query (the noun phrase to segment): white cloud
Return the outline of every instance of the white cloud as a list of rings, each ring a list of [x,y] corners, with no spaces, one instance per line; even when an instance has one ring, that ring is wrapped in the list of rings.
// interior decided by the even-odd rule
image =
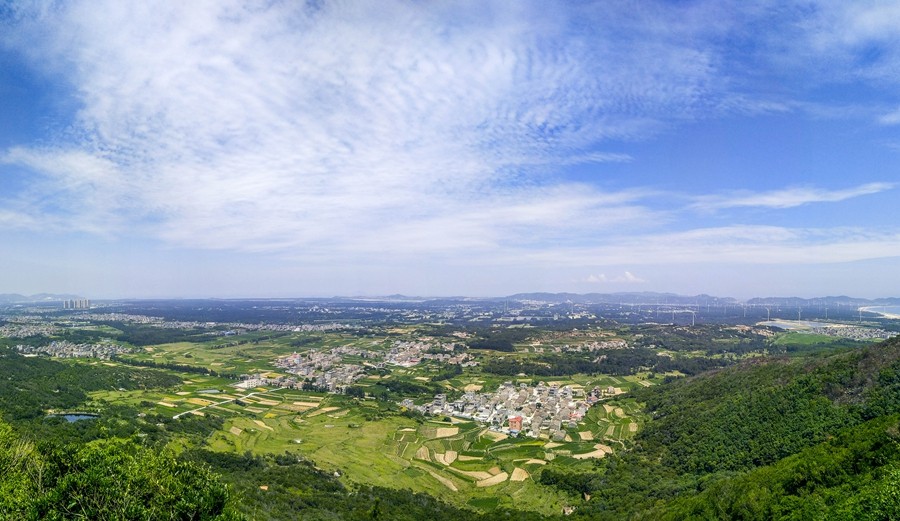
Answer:
[[[890,126],[900,124],[900,107],[898,109],[883,115],[878,118],[878,122],[884,125],[888,125]]]
[[[599,258],[607,265],[632,265],[637,266],[660,265],[672,266],[685,265],[784,265],[838,263],[900,256],[900,231],[875,232],[858,228],[819,229],[815,228],[790,228],[775,226],[743,226],[737,225],[693,230],[671,233],[653,233],[627,238],[619,238],[606,245],[582,248],[562,248],[551,251],[521,253],[519,262],[534,265],[574,267],[596,265]]]
[[[655,131],[671,115],[688,115],[709,93],[710,58],[693,47],[660,40],[632,41],[625,47],[603,32],[567,35],[570,14],[551,15],[538,5],[493,10],[476,2],[449,9],[398,2],[328,3],[314,10],[292,2],[252,8],[237,2],[129,5],[111,1],[67,3],[33,10],[6,39],[74,84],[81,107],[72,138],[57,145],[8,151],[4,160],[42,173],[41,184],[14,195],[36,220],[59,220],[91,232],[139,229],[178,245],[257,251],[305,252],[351,250],[433,249],[426,243],[488,246],[560,236],[559,230],[645,219],[648,211],[627,194],[601,193],[594,188],[542,179],[539,173],[561,164],[631,161],[630,156],[611,150],[599,153],[595,146],[612,138],[634,139]]]
[[[691,207],[702,210],[715,210],[740,207],[755,207],[785,209],[814,203],[831,202],[838,202],[865,195],[873,194],[893,189],[894,183],[875,182],[841,190],[831,190],[809,187],[796,187],[758,193],[748,192],[737,192],[725,195],[713,195],[697,197]]]
[[[615,284],[645,284],[647,281],[634,275],[629,271],[625,271],[621,276],[609,277],[602,273],[598,275],[591,274],[584,280],[589,283],[604,284],[612,283]]]

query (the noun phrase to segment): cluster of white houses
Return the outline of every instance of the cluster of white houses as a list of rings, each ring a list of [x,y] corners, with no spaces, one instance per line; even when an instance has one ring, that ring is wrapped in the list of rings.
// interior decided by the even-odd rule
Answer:
[[[590,407],[604,397],[622,392],[612,387],[603,390],[595,388],[586,393],[583,389],[540,382],[535,387],[522,383],[517,386],[510,382],[504,382],[495,393],[483,393],[467,392],[458,399],[449,402],[444,394],[437,395],[432,402],[417,406],[407,399],[401,404],[426,414],[451,416],[474,420],[488,425],[496,430],[507,431],[512,435],[525,435],[536,438],[544,436],[556,440],[564,439],[566,429],[575,428],[582,422]]]

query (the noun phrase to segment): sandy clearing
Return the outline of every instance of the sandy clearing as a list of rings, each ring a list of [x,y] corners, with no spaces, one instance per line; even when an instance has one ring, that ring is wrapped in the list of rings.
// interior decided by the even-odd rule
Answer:
[[[398,432],[416,432],[416,429],[412,428],[403,428],[398,430],[400,431]]]
[[[458,458],[458,454],[457,451],[449,450],[444,455],[445,466],[446,465],[451,465]]]
[[[614,407],[607,404],[603,404],[604,409],[607,414],[610,414],[614,409]]]
[[[291,404],[282,404],[276,407],[278,409],[288,410],[296,412],[303,412],[307,411],[311,409],[311,407]]]
[[[193,404],[202,406],[206,406],[216,402],[194,397],[196,398],[191,398],[187,399],[187,402]]]
[[[572,458],[577,459],[599,458],[603,458],[606,454],[606,452],[599,449],[588,453],[580,454],[575,454],[571,455]]]
[[[573,440],[569,434],[566,434],[564,440],[566,442],[572,442]]]
[[[349,409],[345,409],[334,413],[335,414],[329,414],[328,417],[335,419],[341,418],[345,416],[349,413]]]
[[[167,407],[174,408],[178,406],[176,405],[165,401],[161,401],[156,403],[159,405],[161,405]]]
[[[195,410],[191,410],[193,411],[188,411],[192,414],[197,416],[201,416],[201,417],[205,416],[205,413],[201,411]]]
[[[524,462],[526,464],[531,464],[546,465],[547,461],[540,459],[530,459]]]
[[[459,431],[459,427],[441,427],[436,429],[435,438],[441,438],[448,437],[456,435]]]
[[[553,448],[560,446],[562,444],[555,442],[549,442],[544,445],[544,448],[550,449]]]
[[[453,469],[456,473],[470,477],[471,477],[479,481],[489,479],[495,476],[487,472],[483,471],[464,471],[456,469]]]
[[[488,471],[491,475],[496,475],[502,472],[500,468],[495,466],[495,467],[490,468]]]
[[[416,451],[415,458],[426,461],[431,461],[428,448],[424,446],[420,446]]]
[[[484,458],[480,457],[461,455],[459,455],[457,459],[460,461],[472,461],[481,460]]]
[[[483,386],[482,385],[472,384],[467,384],[463,389],[464,391],[469,392],[476,392],[482,390]]]
[[[649,381],[645,380],[639,380],[638,383],[643,386],[645,387],[649,387],[653,385],[653,383]]]
[[[239,436],[242,434],[243,430],[235,426],[232,426],[229,430],[229,432],[237,436]]]
[[[615,425],[610,425],[605,434],[605,436],[610,437],[614,436],[615,430]]]
[[[457,492],[458,490],[453,482],[447,478],[441,476],[430,470],[426,470],[429,474],[452,491]]]
[[[266,399],[257,399],[257,403],[262,404],[260,405],[272,406],[280,404],[282,402]]]
[[[613,449],[609,446],[602,444],[595,444],[594,447],[599,450],[601,450],[609,454],[613,454]]]
[[[501,441],[509,437],[508,435],[501,433],[489,430],[484,430],[481,434],[490,438],[494,441]]]
[[[181,391],[174,393],[179,396],[183,396],[191,394],[189,391]]]
[[[625,418],[626,416],[622,408],[617,407],[614,411],[617,416],[621,418]]]
[[[260,428],[267,429],[274,432],[273,428],[267,425],[261,420],[254,420],[252,421],[260,427]]]
[[[583,431],[578,433],[582,441],[592,441],[594,438],[593,433],[590,431]]]
[[[414,377],[415,380],[427,382],[431,380],[427,377],[417,376],[419,377]]]
[[[221,366],[225,364],[222,362],[213,362],[209,364],[212,366]]]
[[[265,409],[258,408],[254,407],[247,407],[246,410],[255,414],[261,413],[265,411]]]
[[[445,461],[444,457],[444,453],[440,453],[436,452],[434,454],[434,461],[441,464],[446,465],[444,466],[448,465]]]
[[[317,402],[316,402],[294,401],[293,405],[311,408],[314,408],[319,406],[319,402]]]
[[[635,423],[630,423],[628,426],[628,430],[631,432],[637,432],[638,428],[638,425]]]
[[[512,474],[509,481],[525,481],[529,477],[529,473],[525,470],[518,467],[514,469]]]
[[[506,481],[509,476],[505,471],[490,478],[479,481],[476,484],[477,487],[487,487],[497,485]]]
[[[326,407],[324,408],[323,408],[307,414],[307,417],[313,417],[322,414],[334,411],[339,409],[339,407]]]

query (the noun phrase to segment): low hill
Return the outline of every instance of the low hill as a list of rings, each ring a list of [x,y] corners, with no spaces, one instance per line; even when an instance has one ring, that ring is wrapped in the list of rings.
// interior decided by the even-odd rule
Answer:
[[[604,462],[595,474],[552,476],[548,481],[592,496],[576,513],[576,518],[587,519],[788,519],[889,519],[897,517],[868,517],[867,512],[896,512],[900,498],[892,496],[900,484],[900,338],[860,349],[805,359],[772,358],[752,361],[638,393],[654,417],[635,440],[633,450]]]

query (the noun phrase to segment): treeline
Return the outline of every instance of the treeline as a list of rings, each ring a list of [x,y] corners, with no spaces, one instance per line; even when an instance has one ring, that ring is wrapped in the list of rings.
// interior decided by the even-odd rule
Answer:
[[[392,379],[382,380],[375,384],[367,386],[350,386],[346,391],[347,395],[361,398],[367,394],[378,400],[385,401],[396,401],[413,396],[433,396],[439,393],[445,392],[445,390],[441,385],[434,383],[423,382],[402,378],[390,378]]]
[[[110,321],[106,322],[98,322],[98,324],[109,326],[120,331],[114,338],[119,341],[126,342],[138,347],[160,344],[180,342],[203,342],[217,338],[216,333],[200,328],[189,329],[163,328],[151,325],[121,322],[117,321]]]
[[[236,520],[241,518],[231,505],[228,488],[204,465],[178,459],[169,450],[149,449],[123,439],[106,439],[84,444],[62,446],[36,445],[21,438],[5,423],[0,422],[0,520],[43,519],[134,519],[174,520],[179,519]]]
[[[632,450],[601,460],[595,472],[562,472],[551,467],[543,470],[540,481],[576,496],[591,496],[573,513],[573,519],[609,520],[628,518],[655,519],[897,519],[900,512],[900,415],[900,339],[856,351],[806,359],[756,359],[717,372],[633,392],[636,399],[645,403],[652,418],[634,440]]]
[[[182,381],[177,376],[159,371],[136,370],[125,367],[94,366],[78,363],[64,363],[40,357],[25,357],[9,349],[0,349],[0,410],[7,419],[19,419],[41,417],[46,409],[70,409],[83,403],[88,399],[87,392],[100,390],[162,388],[173,386]]]
[[[472,349],[491,350],[503,352],[511,352],[515,351],[514,344],[522,342],[528,339],[533,334],[531,331],[521,328],[506,328],[504,329],[489,329],[477,330],[474,337],[466,342],[467,346]]]
[[[114,356],[112,360],[128,365],[139,367],[159,368],[186,373],[207,375],[210,376],[237,379],[241,376],[236,373],[228,373],[216,371],[202,366],[196,366],[166,362],[159,362],[151,360],[142,360],[118,356]]]
[[[582,354],[545,354],[522,359],[494,359],[486,361],[483,365],[483,371],[496,375],[513,376],[521,373],[537,376],[567,376],[577,374],[606,374],[618,376],[632,375],[644,371],[664,372],[677,371],[689,375],[693,375],[728,364],[728,360],[693,357],[678,357],[660,356],[655,350],[644,348],[624,349],[606,350],[599,354],[586,355]]]

